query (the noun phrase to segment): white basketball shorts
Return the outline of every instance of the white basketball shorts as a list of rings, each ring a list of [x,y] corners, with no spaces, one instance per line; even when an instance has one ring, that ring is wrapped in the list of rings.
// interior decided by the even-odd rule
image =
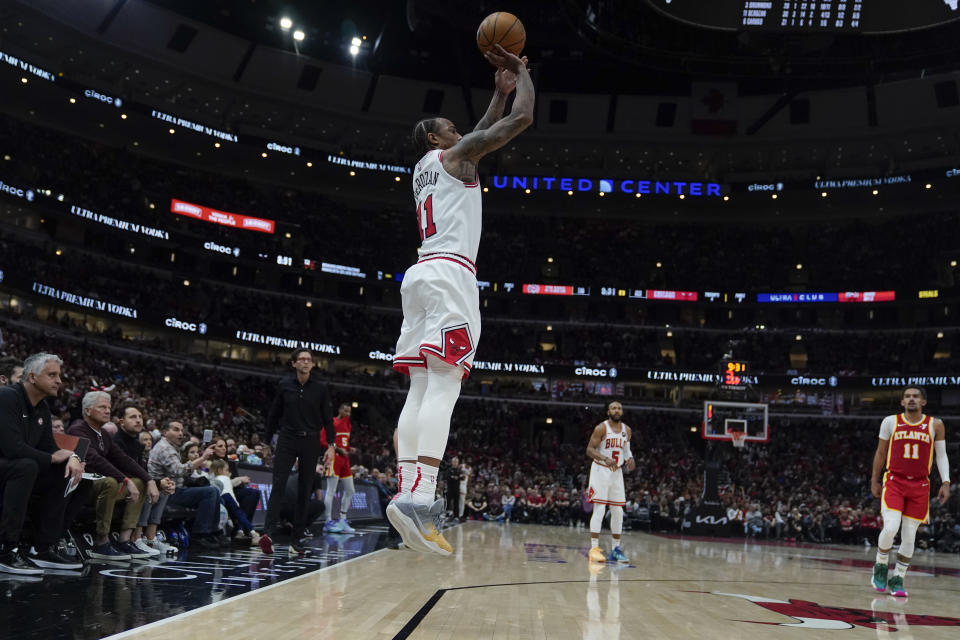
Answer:
[[[588,500],[593,503],[614,506],[625,506],[625,492],[622,468],[618,468],[615,472],[594,462],[591,466],[588,493]]]
[[[464,378],[469,375],[481,331],[479,296],[475,273],[468,260],[454,254],[430,254],[423,257],[405,273],[401,288],[403,319],[392,368],[408,375],[410,367],[426,367],[426,356],[433,356],[451,365],[464,367]]]

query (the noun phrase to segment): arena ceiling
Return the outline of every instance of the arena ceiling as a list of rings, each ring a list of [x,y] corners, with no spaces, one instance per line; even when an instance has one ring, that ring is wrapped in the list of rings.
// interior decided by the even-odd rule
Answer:
[[[518,0],[512,3],[481,1],[467,3],[457,0],[212,0],[150,0],[156,4],[263,45],[294,49],[320,59],[356,65],[377,73],[431,80],[442,78],[469,86],[486,86],[490,79],[474,44],[476,27],[485,15],[498,10],[511,10],[524,20],[528,36],[526,52],[536,64],[538,88],[557,91],[609,92],[611,87],[628,87],[631,93],[685,93],[692,78],[727,78],[741,81],[741,93],[770,93],[866,84],[960,68],[960,21],[904,33],[869,35],[853,32],[771,32],[752,30],[726,31],[701,28],[669,17],[652,7],[650,0]],[[358,56],[348,52],[353,37],[363,38]],[[292,28],[280,28],[283,16],[292,20]],[[294,42],[293,33],[299,29],[305,34],[302,41]]]

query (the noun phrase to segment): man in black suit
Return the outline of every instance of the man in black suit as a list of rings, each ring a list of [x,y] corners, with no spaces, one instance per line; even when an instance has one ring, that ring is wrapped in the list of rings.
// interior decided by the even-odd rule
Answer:
[[[24,575],[43,573],[36,567],[56,569],[80,569],[80,565],[60,555],[54,546],[60,535],[66,501],[64,494],[69,477],[73,483],[79,483],[83,470],[79,457],[71,450],[59,449],[53,437],[51,412],[45,398],[57,396],[62,385],[61,374],[62,361],[58,356],[47,353],[38,353],[26,358],[21,382],[0,388],[0,489],[2,493],[2,510],[0,514],[0,571]],[[28,562],[23,552],[28,547],[21,545],[21,534],[28,511],[35,526],[33,542],[36,551]]]

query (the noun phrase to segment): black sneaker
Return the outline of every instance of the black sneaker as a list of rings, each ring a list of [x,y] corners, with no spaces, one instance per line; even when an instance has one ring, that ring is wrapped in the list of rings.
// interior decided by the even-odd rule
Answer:
[[[149,559],[152,555],[143,551],[137,547],[131,542],[129,540],[125,541],[121,541],[113,543],[113,547],[122,554],[128,555],[133,559]]]
[[[195,536],[192,542],[197,548],[205,550],[219,550],[221,547],[219,542],[216,537],[204,535],[205,536]]]
[[[291,540],[289,547],[289,555],[306,555],[310,553],[310,549],[305,545],[305,540],[295,538]]]
[[[16,547],[5,547],[0,553],[0,572],[17,575],[32,576],[39,576],[43,574],[43,571],[26,561]]]
[[[87,555],[89,558],[103,560],[118,560],[116,561],[131,560],[130,554],[121,552],[108,542],[106,543],[92,546]]]
[[[56,547],[52,546],[38,551],[32,547],[27,558],[32,564],[43,569],[76,570],[82,570],[83,564],[65,556]]]

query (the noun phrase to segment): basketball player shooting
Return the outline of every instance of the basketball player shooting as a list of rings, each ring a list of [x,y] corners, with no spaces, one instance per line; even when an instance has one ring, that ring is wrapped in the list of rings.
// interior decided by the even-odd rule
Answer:
[[[888,587],[891,594],[900,597],[907,597],[903,582],[913,554],[917,530],[929,517],[929,476],[935,456],[942,482],[938,496],[940,503],[945,504],[950,494],[950,477],[945,438],[945,427],[942,420],[923,414],[926,403],[926,391],[918,387],[908,387],[903,390],[901,404],[905,413],[888,416],[882,421],[872,469],[871,488],[873,495],[881,499],[883,528],[879,535],[872,584],[876,591],[885,593]],[[898,530],[902,534],[894,575],[887,581],[889,553]],[[886,469],[881,486],[879,476],[885,465]]]
[[[605,562],[609,560],[599,546],[599,538],[606,509],[610,507],[613,545],[609,561],[629,564],[629,560],[620,547],[625,499],[625,492],[622,466],[630,473],[636,468],[630,448],[632,429],[622,422],[623,408],[619,402],[611,402],[607,409],[607,419],[594,428],[586,450],[587,456],[592,459],[589,480],[588,499],[594,506],[590,523],[591,547],[588,557],[591,562]]]
[[[408,548],[450,556],[453,549],[439,531],[440,519],[446,508],[443,499],[435,499],[438,470],[446,448],[453,408],[459,396],[462,379],[469,375],[481,330],[475,263],[481,234],[481,192],[476,168],[481,158],[515,138],[533,122],[534,88],[524,58],[517,57],[498,45],[483,55],[497,70],[495,74],[496,92],[486,113],[473,132],[462,137],[453,122],[441,117],[422,120],[414,128],[413,141],[422,157],[413,171],[413,188],[421,246],[417,263],[407,270],[401,288],[403,321],[392,367],[410,376],[410,386],[398,423],[398,464],[400,471],[400,492],[387,509],[387,515]],[[516,96],[510,115],[503,116],[506,97],[516,89]]]

